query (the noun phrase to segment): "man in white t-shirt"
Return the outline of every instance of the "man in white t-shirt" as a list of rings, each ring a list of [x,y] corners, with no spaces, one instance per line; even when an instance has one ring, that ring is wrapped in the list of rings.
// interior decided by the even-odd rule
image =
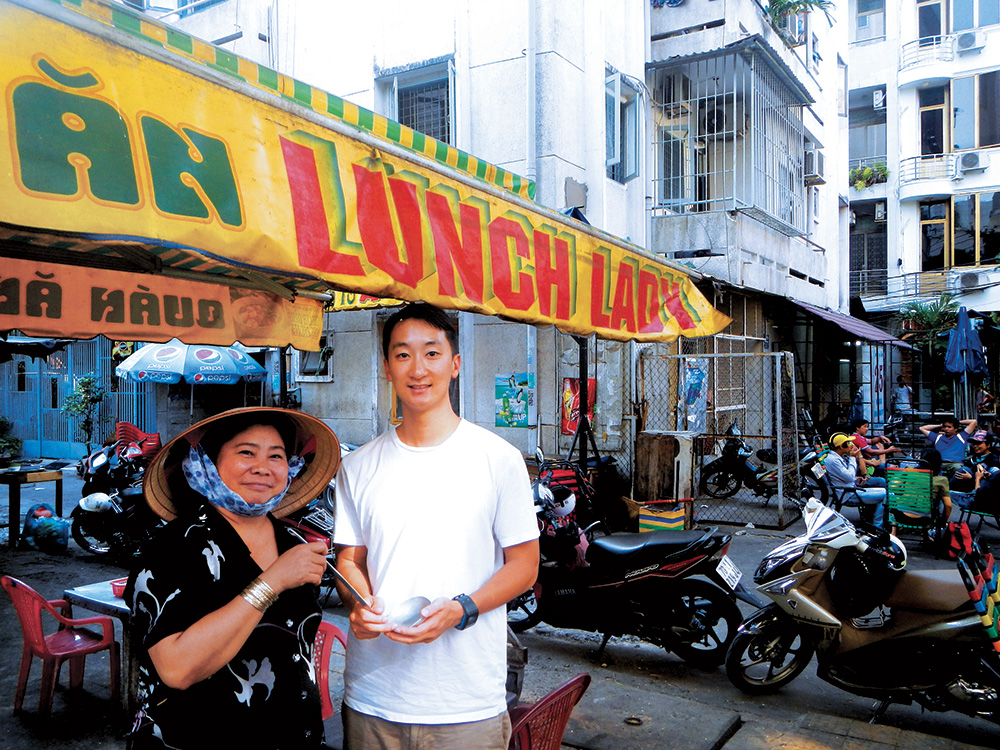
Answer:
[[[506,663],[506,603],[533,586],[538,568],[538,534],[529,479],[521,453],[506,441],[454,414],[448,388],[461,369],[455,330],[446,314],[428,305],[414,303],[387,319],[382,340],[386,374],[402,407],[402,423],[346,457],[337,476],[336,544],[338,569],[368,601],[360,604],[345,590],[339,591],[350,611],[351,637],[347,650],[343,720],[346,750],[382,748],[505,750],[511,734],[505,699]],[[423,620],[410,628],[393,622],[393,608],[416,595],[433,600],[422,611]]]

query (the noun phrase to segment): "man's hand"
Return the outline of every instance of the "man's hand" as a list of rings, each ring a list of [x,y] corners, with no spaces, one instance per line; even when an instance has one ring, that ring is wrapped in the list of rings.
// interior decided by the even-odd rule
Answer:
[[[424,619],[414,627],[392,626],[385,634],[391,640],[406,644],[427,643],[434,641],[442,634],[460,623],[463,615],[463,610],[460,604],[456,601],[442,597],[435,600],[421,610],[421,614]]]
[[[361,640],[373,639],[392,630],[393,625],[387,622],[387,618],[384,613],[385,609],[383,600],[378,597],[373,597],[370,609],[356,602],[350,613],[349,618],[351,630],[355,637]]]

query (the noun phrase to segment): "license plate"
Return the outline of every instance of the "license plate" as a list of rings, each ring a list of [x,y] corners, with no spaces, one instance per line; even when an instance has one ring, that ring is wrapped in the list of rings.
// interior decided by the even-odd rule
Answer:
[[[825,475],[826,471],[824,465],[817,463],[812,466],[810,470],[814,475],[817,479],[821,478]]]
[[[717,571],[731,589],[735,590],[742,577],[742,572],[731,560],[728,556],[722,556],[717,567]]]

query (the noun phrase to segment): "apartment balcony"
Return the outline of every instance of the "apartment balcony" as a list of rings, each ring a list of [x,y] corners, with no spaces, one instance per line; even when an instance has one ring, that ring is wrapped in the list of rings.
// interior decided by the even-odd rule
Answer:
[[[887,183],[889,175],[886,169],[887,157],[883,155],[855,158],[849,160],[849,179],[852,189],[849,199],[856,201],[885,200],[887,193]]]
[[[730,212],[679,213],[653,213],[651,250],[683,263],[690,263],[702,273],[731,285],[768,293],[811,304],[822,306],[826,304],[826,258],[819,248],[800,237],[793,237],[761,221],[755,216],[741,210]]]
[[[720,47],[726,43],[724,37],[727,0],[718,1],[709,3],[685,3],[675,6],[664,5],[660,7],[653,6],[650,10],[650,32],[653,50],[652,60],[664,59],[679,54],[686,54],[684,49],[693,36],[697,39],[698,51]],[[668,41],[669,46],[665,47],[663,57],[657,57],[657,48],[664,47],[663,42]],[[682,49],[677,51],[679,45]]]
[[[899,168],[900,200],[909,200],[938,195],[948,195],[954,191],[953,181],[959,177],[958,164],[958,154],[949,153],[945,154],[917,156],[901,159]]]
[[[866,294],[863,290],[860,295],[865,309],[870,312],[887,312],[898,311],[910,303],[925,303],[935,300],[945,293],[954,295],[962,305],[984,312],[1000,310],[1000,267],[993,265],[957,267],[938,272],[914,273],[888,278],[884,292],[879,293],[877,288],[873,288]]]
[[[986,64],[987,54],[995,58],[998,35],[979,29],[972,29],[953,34],[922,38],[903,45],[900,50],[898,85],[900,89],[918,85],[942,85],[958,74],[979,68]]]

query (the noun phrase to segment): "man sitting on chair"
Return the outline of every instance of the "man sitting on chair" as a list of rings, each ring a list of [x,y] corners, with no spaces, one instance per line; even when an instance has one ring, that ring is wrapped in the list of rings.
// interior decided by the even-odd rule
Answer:
[[[1000,468],[1000,460],[990,451],[988,443],[988,434],[986,430],[978,430],[968,437],[969,452],[960,468],[955,471],[950,483],[953,490],[964,492],[975,492],[974,482],[976,467],[982,464],[988,469]]]
[[[841,433],[832,433],[829,442],[831,453],[824,462],[828,480],[834,489],[840,491],[854,489],[862,505],[861,510],[862,519],[883,530],[885,523],[885,505],[886,497],[885,480],[867,476],[866,460],[855,442],[854,437]]]

